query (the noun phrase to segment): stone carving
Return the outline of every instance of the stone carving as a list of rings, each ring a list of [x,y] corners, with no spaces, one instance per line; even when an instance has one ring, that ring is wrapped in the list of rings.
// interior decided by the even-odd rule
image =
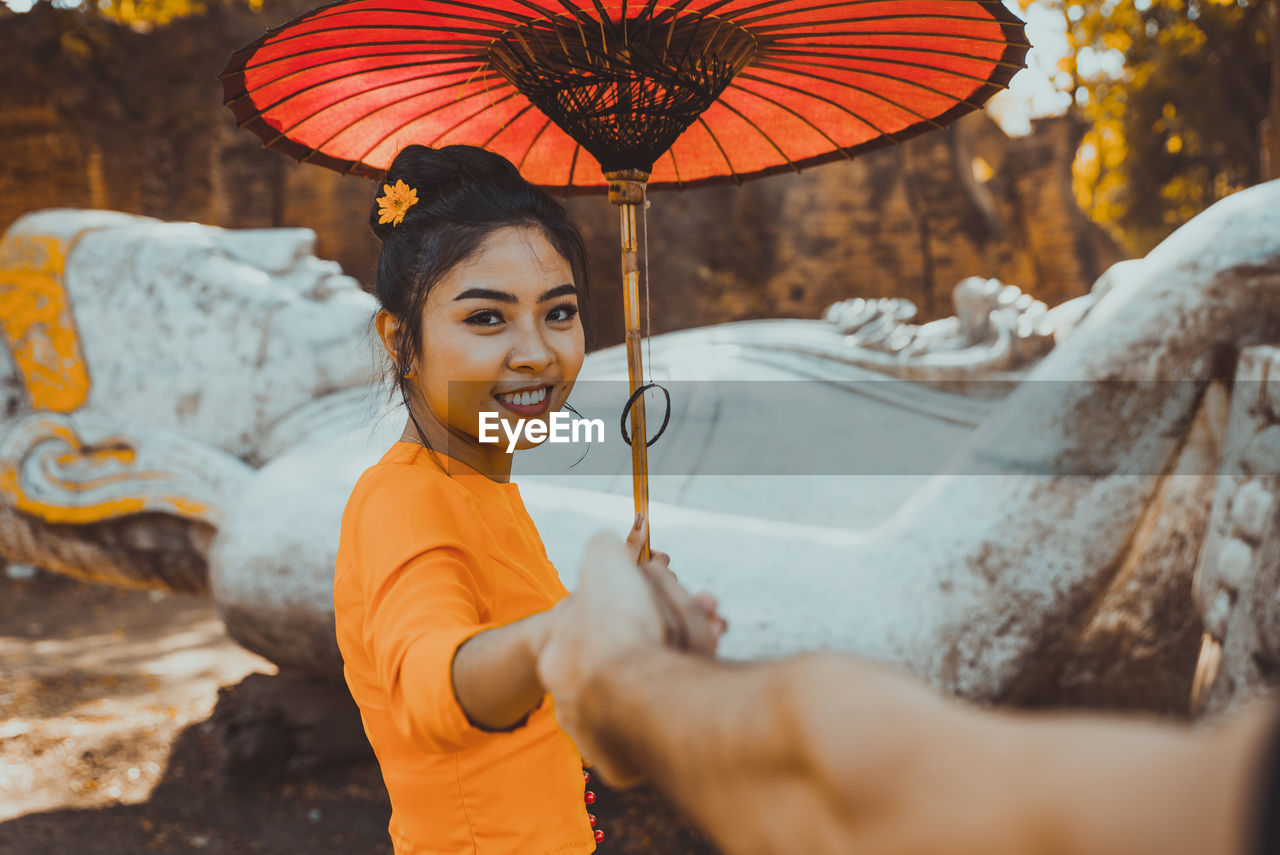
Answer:
[[[1196,678],[1196,701],[1207,709],[1218,709],[1248,697],[1280,678],[1280,528],[1277,524],[1280,477],[1280,349],[1269,345],[1245,349],[1238,363],[1220,477],[1214,497],[1212,515],[1195,580],[1195,597],[1204,632]]]
[[[357,352],[372,300],[332,264],[311,257],[312,236],[303,229],[233,232],[187,223],[169,223],[112,212],[52,210],[24,216],[0,242],[0,402],[0,553],[8,559],[115,582],[199,590],[208,588],[204,554],[225,509],[232,505],[252,474],[259,440],[273,423],[303,403],[336,389],[368,383],[375,375],[373,361]]]
[[[823,317],[844,335],[850,348],[850,358],[862,365],[907,379],[954,380],[986,376],[1028,367],[1052,348],[1055,336],[1054,318],[1047,305],[1012,285],[980,277],[965,278],[953,289],[954,316],[923,324],[908,323],[918,312],[914,304],[903,298],[849,299],[829,305]],[[1062,305],[1059,315],[1076,319],[1092,299],[1088,297]]]
[[[306,229],[229,231],[190,223],[168,223],[119,213],[49,210],[27,215],[10,227],[0,248],[0,332],[22,380],[29,408],[41,411],[101,411],[173,431],[244,460],[254,460],[257,440],[282,416],[324,394],[371,382],[379,375],[363,334],[374,300],[332,263],[313,258],[314,236]]]
[[[1210,521],[1228,411],[1243,405],[1221,365],[1234,355],[1273,341],[1280,324],[1280,182],[1237,193],[1202,215],[1143,259],[1112,267],[1089,296],[1050,310],[987,280],[969,280],[956,290],[957,317],[913,328],[902,304],[847,304],[828,321],[749,321],[656,337],[652,343],[655,379],[707,379],[705,398],[677,403],[669,448],[714,450],[716,440],[750,423],[725,417],[737,403],[724,379],[821,379],[833,422],[814,442],[876,448],[887,423],[921,454],[936,454],[939,465],[861,474],[749,477],[687,472],[654,479],[654,543],[674,556],[685,582],[716,591],[734,627],[723,648],[729,656],[773,655],[821,645],[852,650],[914,672],[940,688],[976,699],[1032,703],[1059,699],[1046,674],[1074,688],[1076,699],[1169,709],[1188,694],[1199,635],[1190,582]],[[91,231],[67,251],[65,283],[90,379],[84,410],[188,438],[249,468],[221,500],[218,522],[190,519],[209,533],[189,546],[208,562],[207,584],[236,639],[282,664],[336,676],[329,583],[341,510],[353,481],[399,433],[400,418],[377,383],[365,333],[372,304],[333,276],[317,277],[304,247],[248,266],[227,233],[186,225],[114,221]],[[622,531],[630,518],[629,478],[608,468],[609,478],[519,474],[524,498],[570,587],[582,543],[601,526]],[[1198,604],[1225,610],[1225,669],[1237,625],[1255,620],[1239,591],[1269,584],[1257,570],[1263,558],[1230,548],[1225,562],[1204,560]],[[1233,501],[1228,534],[1253,551],[1270,548],[1266,497],[1254,490]],[[67,212],[20,220],[17,234],[72,234],[81,229]],[[589,355],[585,379],[620,377],[623,354],[616,348]],[[1241,447],[1253,478],[1277,471],[1268,438]],[[186,370],[150,380],[129,347],[169,368],[152,331]],[[937,380],[1022,380],[991,398]],[[133,328],[127,347],[104,348],[104,330],[126,317]],[[123,237],[132,268],[98,276]],[[211,376],[228,388],[202,390],[195,419],[180,403]],[[0,557],[37,564],[14,547],[8,528],[0,530]],[[80,265],[79,252],[111,228],[122,229]],[[872,440],[850,440],[847,431],[867,415]],[[761,458],[788,436],[756,437]],[[10,518],[31,519],[0,486]],[[94,293],[109,281],[125,292],[108,300]],[[0,422],[0,435],[9,436],[21,417]],[[289,284],[307,270],[314,288]],[[889,379],[927,380],[929,384],[868,382]]]
[[[86,414],[67,415],[37,412],[15,419],[0,438],[0,479],[12,508],[54,523],[89,523],[146,512],[164,513],[217,526],[223,507],[244,485],[248,467],[195,441],[154,432],[131,435],[118,431],[119,424]]]

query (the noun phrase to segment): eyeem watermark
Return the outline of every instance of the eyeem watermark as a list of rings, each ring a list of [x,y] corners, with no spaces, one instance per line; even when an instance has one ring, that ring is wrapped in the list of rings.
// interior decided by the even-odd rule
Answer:
[[[577,418],[562,412],[551,413],[548,422],[541,419],[517,419],[514,429],[508,420],[503,420],[497,412],[479,412],[479,441],[483,443],[497,443],[501,441],[498,431],[499,427],[508,440],[508,453],[514,452],[521,437],[536,444],[545,441],[555,443],[604,442],[604,420]]]

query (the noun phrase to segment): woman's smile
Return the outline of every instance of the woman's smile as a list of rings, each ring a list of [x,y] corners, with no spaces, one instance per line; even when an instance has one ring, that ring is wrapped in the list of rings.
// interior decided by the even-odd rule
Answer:
[[[522,417],[537,416],[547,411],[553,399],[554,384],[547,385],[523,386],[520,389],[504,393],[495,393],[494,398],[503,408]]]

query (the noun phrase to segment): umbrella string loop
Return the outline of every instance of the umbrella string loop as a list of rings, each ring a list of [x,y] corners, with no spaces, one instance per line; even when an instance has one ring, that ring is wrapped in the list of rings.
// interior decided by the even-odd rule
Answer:
[[[627,429],[627,423],[631,409],[639,398],[649,389],[656,388],[664,394],[666,401],[664,416],[662,423],[657,433],[645,443],[646,448],[652,446],[665,431],[668,425],[671,413],[671,404],[669,391],[661,385],[656,383],[646,383],[638,388],[632,393],[623,409],[620,419],[620,427],[624,441],[630,446],[633,440]]]

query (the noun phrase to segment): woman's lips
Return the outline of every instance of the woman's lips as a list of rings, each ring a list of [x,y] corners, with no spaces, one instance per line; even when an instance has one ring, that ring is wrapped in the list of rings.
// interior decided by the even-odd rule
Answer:
[[[550,407],[552,386],[541,387],[542,395],[541,400],[531,404],[518,404],[497,395],[492,396],[503,408],[521,417],[537,416],[547,411]]]

